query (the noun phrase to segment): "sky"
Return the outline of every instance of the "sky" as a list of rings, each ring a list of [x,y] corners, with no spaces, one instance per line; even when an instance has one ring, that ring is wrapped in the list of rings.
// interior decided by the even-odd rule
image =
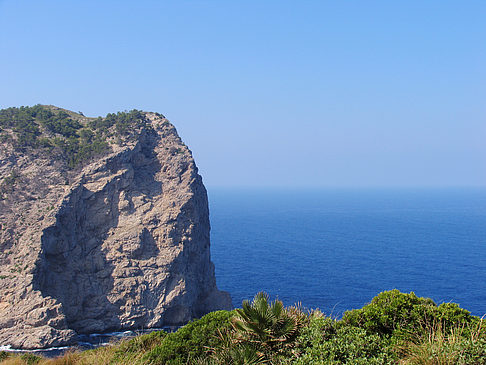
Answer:
[[[192,151],[205,184],[210,187],[351,187],[486,187],[486,1],[336,1],[144,1],[0,0],[0,107],[41,104],[54,104],[92,117],[133,108],[163,113],[176,127],[182,138]]]

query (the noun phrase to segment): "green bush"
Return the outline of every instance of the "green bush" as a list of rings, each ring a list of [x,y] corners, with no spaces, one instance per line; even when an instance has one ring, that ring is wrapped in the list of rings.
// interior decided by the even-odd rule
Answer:
[[[460,324],[465,325],[477,322],[479,318],[470,315],[470,312],[464,309],[460,308],[458,304],[454,303],[442,303],[435,309],[433,311],[434,320],[441,323],[445,328],[450,329]]]
[[[374,297],[370,303],[362,308],[346,312],[343,317],[344,324],[365,329],[368,333],[375,334],[382,336],[402,336],[407,334],[422,333],[429,326],[437,322],[441,322],[448,328],[459,323],[468,323],[473,319],[469,312],[461,308],[456,304],[450,303],[437,306],[432,299],[418,297],[412,292],[408,294],[402,293],[395,289],[390,291],[383,292]]]
[[[219,332],[229,328],[230,326],[230,319],[234,313],[229,311],[217,311],[208,314],[198,320],[190,322],[186,325],[175,332],[169,334],[161,341],[160,345],[156,346],[145,355],[144,359],[147,363],[154,364],[183,364],[190,363],[195,359],[202,356],[211,348],[217,347],[220,340],[218,336]]]
[[[42,357],[35,355],[31,353],[26,353],[20,356],[20,358],[28,365],[33,365],[39,363],[42,359]]]
[[[388,340],[376,334],[370,334],[365,329],[346,325],[339,321],[334,320],[328,317],[318,316],[311,317],[309,325],[303,329],[301,334],[298,339],[297,351],[299,352],[298,358],[292,363],[301,365],[308,364],[390,364],[394,363],[395,359]]]

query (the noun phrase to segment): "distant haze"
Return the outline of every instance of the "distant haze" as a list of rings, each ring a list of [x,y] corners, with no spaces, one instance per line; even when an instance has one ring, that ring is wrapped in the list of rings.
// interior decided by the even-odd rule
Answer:
[[[286,1],[54,1],[0,0],[0,107],[40,104],[52,104],[93,116],[134,108],[161,112],[176,125],[181,136],[193,152],[206,186],[376,187],[446,186],[486,186],[486,1],[364,1],[360,2]]]

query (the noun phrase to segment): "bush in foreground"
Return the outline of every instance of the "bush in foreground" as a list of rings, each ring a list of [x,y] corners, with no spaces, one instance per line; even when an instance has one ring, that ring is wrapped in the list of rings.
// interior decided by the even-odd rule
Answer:
[[[340,321],[315,313],[311,318],[309,325],[302,332],[297,341],[296,347],[299,352],[298,358],[292,363],[301,365],[328,364],[389,364],[394,363],[395,356],[390,347],[390,342],[377,334],[370,334],[363,328],[345,325]]]
[[[191,322],[177,331],[169,334],[163,338],[161,342],[145,354],[143,358],[143,363],[154,364],[166,364],[175,365],[193,363],[195,359],[204,355],[209,348],[217,347],[219,343],[218,332],[224,331],[230,327],[230,320],[234,313],[227,311],[217,311],[208,314],[196,321]]]
[[[468,324],[478,320],[478,318],[470,315],[470,312],[461,308],[456,303],[445,303],[438,306],[429,298],[417,297],[413,292],[408,294],[396,290],[386,291],[379,294],[368,304],[362,308],[346,312],[343,317],[343,324],[365,329],[368,333],[391,337],[397,339],[410,334],[423,334],[429,326],[436,323],[440,323],[447,330],[459,324]]]

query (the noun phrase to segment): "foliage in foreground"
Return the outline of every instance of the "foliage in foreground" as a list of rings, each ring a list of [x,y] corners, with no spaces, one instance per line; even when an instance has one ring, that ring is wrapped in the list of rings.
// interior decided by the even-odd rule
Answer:
[[[381,293],[363,308],[347,312],[340,321],[323,315],[319,310],[307,313],[299,307],[285,308],[281,301],[270,302],[268,295],[261,293],[257,294],[252,302],[244,302],[242,308],[234,311],[220,311],[211,313],[198,320],[191,322],[174,333],[156,332],[131,339],[115,345],[89,351],[69,353],[57,359],[43,359],[31,354],[17,356],[6,353],[0,353],[1,364],[175,364],[219,365],[224,364],[311,364],[425,364],[436,365],[449,364],[486,365],[486,322],[453,303],[437,305],[430,299],[417,297],[414,293],[406,294],[394,290]]]
[[[344,325],[340,322],[317,313],[311,318],[309,326],[304,329],[296,345],[299,352],[299,356],[293,364],[297,364],[301,365],[308,364],[386,364],[393,363],[394,358],[394,354],[390,347],[390,343],[388,339],[375,334],[368,333],[363,328]]]
[[[209,348],[218,346],[219,340],[217,336],[220,331],[224,331],[230,327],[230,320],[234,312],[224,311],[217,311],[208,314],[199,320],[191,322],[174,333],[169,334],[155,347],[146,353],[143,359],[143,363],[154,364],[181,364],[192,363],[196,358],[204,355]]]

